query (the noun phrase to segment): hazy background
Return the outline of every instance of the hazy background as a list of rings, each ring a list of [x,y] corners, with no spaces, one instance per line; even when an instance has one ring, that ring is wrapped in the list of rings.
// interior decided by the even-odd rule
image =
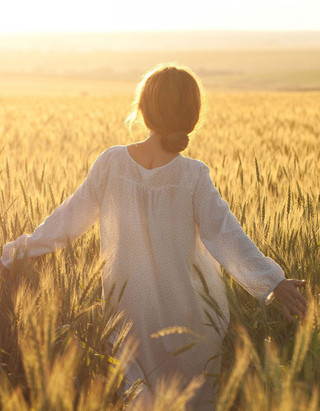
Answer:
[[[190,66],[201,78],[206,88],[210,90],[313,90],[320,89],[320,32],[257,32],[235,31],[183,31],[177,32],[71,33],[54,33],[0,34],[0,95],[13,94],[72,94],[91,93],[95,94],[122,93],[131,93],[143,73],[159,62],[176,62]]]
[[[320,86],[320,0],[241,0],[208,1],[164,0],[156,3],[145,0],[108,2],[101,0],[84,1],[80,0],[57,0],[53,3],[36,0],[12,0],[1,5],[0,24],[0,95],[15,94],[89,94],[132,93],[137,82],[144,72],[160,62],[175,62],[189,66],[200,76],[208,90],[318,90]]]

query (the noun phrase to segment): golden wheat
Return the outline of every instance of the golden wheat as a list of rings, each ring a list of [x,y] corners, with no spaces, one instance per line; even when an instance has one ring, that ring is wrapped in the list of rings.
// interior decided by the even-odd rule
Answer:
[[[319,217],[320,201],[320,93],[218,93],[208,95],[208,109],[203,127],[192,135],[190,144],[183,155],[200,159],[210,166],[212,179],[248,234],[265,254],[269,255],[281,265],[288,277],[305,278],[308,282],[309,314],[304,322],[287,323],[276,301],[269,307],[260,305],[225,272],[225,277],[231,313],[231,323],[226,337],[218,409],[269,410],[315,410],[319,407],[320,359],[319,291],[320,259],[319,255],[320,237]],[[113,307],[102,307],[101,295],[100,268],[98,264],[99,240],[98,225],[65,249],[30,261],[16,261],[8,281],[0,281],[0,403],[3,410],[30,409],[71,410],[125,409],[143,389],[143,383],[138,380],[134,386],[124,388],[127,349],[134,350],[134,343],[127,338],[130,327]],[[114,96],[107,97],[10,97],[2,99],[0,109],[0,133],[2,140],[0,151],[0,209],[1,245],[35,229],[84,179],[91,164],[103,150],[113,145],[132,142],[123,123],[130,110],[131,96]],[[178,379],[159,383],[154,409],[183,409],[201,382],[195,381],[182,390]],[[214,300],[204,283],[205,300],[214,308]],[[147,130],[135,134],[138,141],[147,137]],[[112,347],[109,339],[117,329],[118,335]]]

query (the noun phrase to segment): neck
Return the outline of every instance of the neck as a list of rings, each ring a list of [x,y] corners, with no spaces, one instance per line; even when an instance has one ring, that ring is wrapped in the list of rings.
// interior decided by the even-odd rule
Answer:
[[[150,130],[149,135],[146,140],[142,141],[143,144],[153,151],[164,151],[163,147],[161,143],[161,139],[160,135],[156,132],[152,130]]]

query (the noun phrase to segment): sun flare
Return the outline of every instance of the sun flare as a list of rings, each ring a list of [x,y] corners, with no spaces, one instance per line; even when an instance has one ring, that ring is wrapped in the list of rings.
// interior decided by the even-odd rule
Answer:
[[[0,32],[87,31],[91,32],[102,31],[133,31],[156,30],[208,30],[212,29],[225,30],[320,30],[320,2],[316,0],[305,0],[302,5],[301,0],[262,0],[258,2],[251,0],[245,0],[241,2],[234,0],[227,0],[223,2],[200,0],[196,2],[177,0],[164,0],[156,3],[145,0],[138,0],[134,2],[127,0],[112,1],[93,0],[89,2],[72,0],[58,0],[49,3],[39,0],[32,0],[25,2],[18,0],[2,3],[0,21]]]

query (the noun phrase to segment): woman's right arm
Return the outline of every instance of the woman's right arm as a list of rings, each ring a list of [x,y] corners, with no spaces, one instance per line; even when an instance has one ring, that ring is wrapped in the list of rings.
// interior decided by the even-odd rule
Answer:
[[[276,262],[263,254],[243,230],[239,222],[230,210],[229,205],[221,197],[210,177],[210,169],[203,162],[193,196],[195,221],[198,225],[201,239],[208,250],[217,261],[224,266],[231,276],[254,297],[267,304],[276,296],[283,308],[285,314],[290,320],[289,311],[293,312],[302,317],[306,311],[307,302],[303,296],[296,288],[304,285],[304,281],[285,278],[284,272]]]
[[[8,270],[16,253],[18,259],[25,256],[32,257],[40,256],[64,247],[73,241],[88,230],[99,218],[101,190],[103,187],[105,164],[108,148],[98,157],[91,167],[83,183],[78,187],[74,193],[67,198],[36,228],[32,234],[23,234],[15,240],[4,245],[1,260],[1,272],[3,266]]]

